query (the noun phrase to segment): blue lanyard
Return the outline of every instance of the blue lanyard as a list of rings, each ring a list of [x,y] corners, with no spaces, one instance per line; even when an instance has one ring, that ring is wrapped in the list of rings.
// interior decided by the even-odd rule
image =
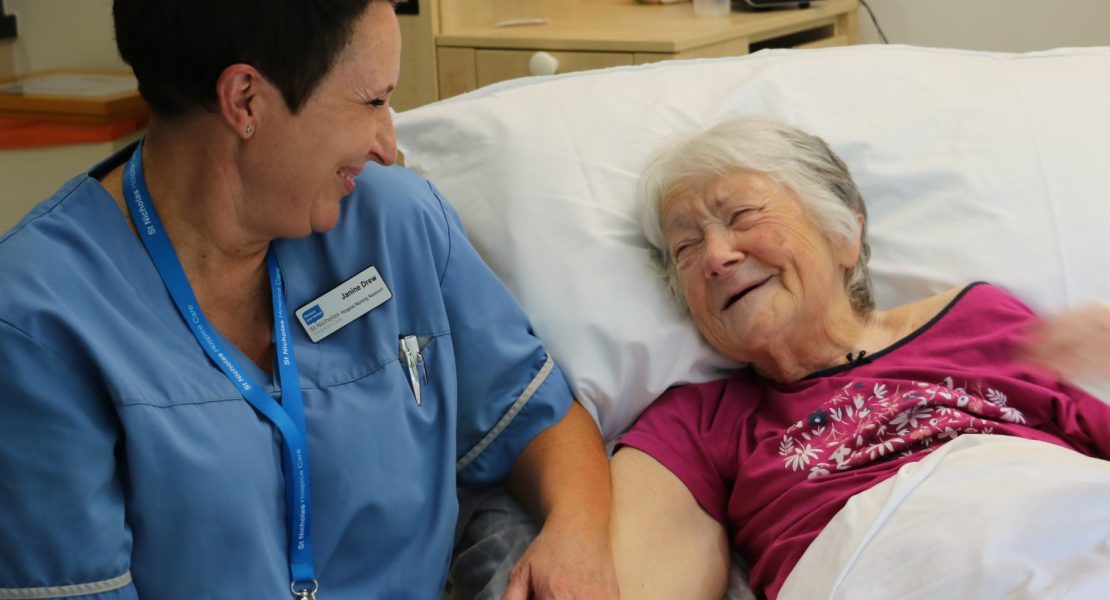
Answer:
[[[275,342],[277,347],[278,373],[283,403],[279,404],[247,375],[220,341],[210,333],[214,330],[201,310],[171,242],[165,233],[146,186],[141,157],[143,145],[141,140],[127,163],[124,180],[124,192],[132,219],[143,243],[181,315],[206,353],[257,412],[265,416],[280,430],[283,440],[283,469],[285,476],[285,494],[288,519],[291,589],[297,598],[313,598],[318,586],[315,578],[310,540],[310,495],[305,417],[295,359],[289,331],[281,271],[272,249],[268,250],[266,258],[271,286]]]

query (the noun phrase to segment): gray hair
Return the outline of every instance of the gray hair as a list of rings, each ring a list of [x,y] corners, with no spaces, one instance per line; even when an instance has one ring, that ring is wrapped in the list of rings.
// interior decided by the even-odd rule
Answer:
[[[816,223],[829,240],[860,241],[860,255],[855,265],[845,273],[844,284],[854,310],[860,313],[870,312],[875,306],[867,264],[870,257],[870,248],[866,238],[867,213],[862,197],[845,164],[823,140],[784,123],[766,117],[748,116],[725,121],[703,132],[690,133],[673,140],[654,157],[641,175],[638,192],[641,225],[648,240],[656,249],[655,257],[670,291],[685,307],[673,259],[667,246],[661,222],[661,204],[681,181],[691,177],[724,176],[742,170],[762,173],[777,183],[793,190]]]

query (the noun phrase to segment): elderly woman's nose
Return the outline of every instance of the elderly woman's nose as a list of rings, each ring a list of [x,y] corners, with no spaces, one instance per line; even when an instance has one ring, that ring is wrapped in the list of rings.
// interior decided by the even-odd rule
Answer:
[[[706,232],[703,260],[705,273],[709,277],[715,277],[724,274],[731,268],[743,260],[745,254],[736,248],[734,242],[729,235],[711,230]]]

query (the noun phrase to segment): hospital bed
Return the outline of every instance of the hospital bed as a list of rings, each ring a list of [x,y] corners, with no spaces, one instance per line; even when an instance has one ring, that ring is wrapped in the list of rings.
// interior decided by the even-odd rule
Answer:
[[[777,117],[823,137],[847,161],[870,211],[871,270],[880,307],[888,307],[975,280],[988,280],[1009,290],[1044,314],[1110,297],[1110,48],[1065,49],[1017,55],[893,46],[856,46],[815,50],[772,50],[735,58],[671,62],[509,81],[397,115],[398,140],[408,166],[428,176],[458,211],[475,246],[520,301],[610,443],[668,386],[718,378],[735,366],[701,341],[685,314],[670,301],[656,274],[636,217],[634,193],[637,178],[648,157],[675,132],[698,130],[736,114],[760,113]],[[1103,399],[1110,398],[1104,381],[1083,383]],[[748,598],[741,579],[729,594]],[[1051,585],[1054,574],[1039,574],[1039,584]],[[1093,519],[1110,522],[1106,507]],[[1110,575],[1099,584],[1110,590]]]

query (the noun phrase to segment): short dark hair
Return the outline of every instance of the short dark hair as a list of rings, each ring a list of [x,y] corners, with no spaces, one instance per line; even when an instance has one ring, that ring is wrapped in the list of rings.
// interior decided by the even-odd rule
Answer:
[[[121,56],[134,70],[140,93],[157,115],[178,116],[198,110],[216,111],[216,81],[225,68],[238,62],[253,66],[278,88],[291,112],[297,113],[349,43],[356,21],[374,0],[114,0],[113,12],[117,44]]]

